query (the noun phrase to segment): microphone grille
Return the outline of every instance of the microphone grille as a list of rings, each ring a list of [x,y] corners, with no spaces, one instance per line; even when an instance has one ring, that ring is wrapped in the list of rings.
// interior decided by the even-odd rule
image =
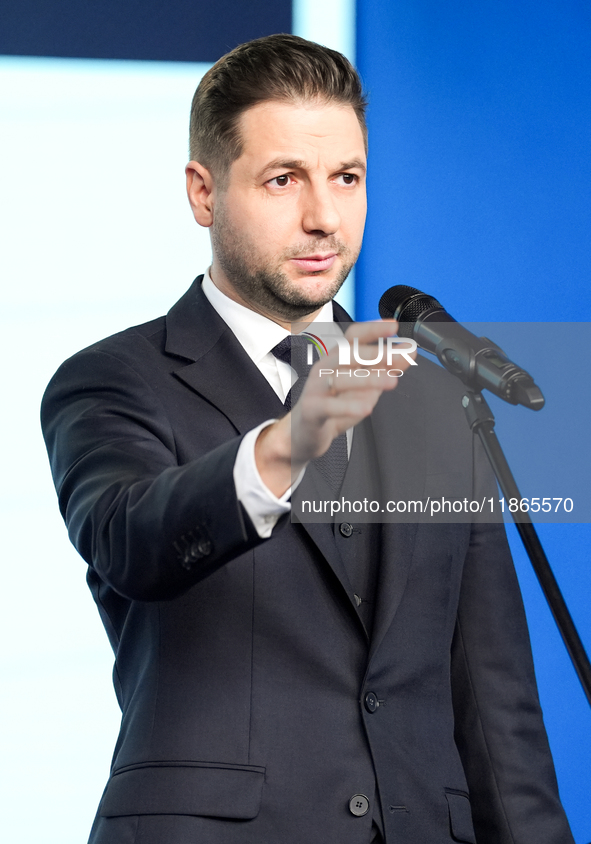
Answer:
[[[433,308],[442,308],[441,304],[434,298],[413,287],[402,285],[397,285],[388,289],[382,296],[379,303],[379,313],[382,318],[394,318],[401,322],[414,324],[424,312]]]

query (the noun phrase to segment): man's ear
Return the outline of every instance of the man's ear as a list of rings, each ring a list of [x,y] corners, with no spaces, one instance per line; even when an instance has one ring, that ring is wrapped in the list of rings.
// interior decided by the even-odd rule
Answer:
[[[213,208],[214,180],[210,171],[198,162],[190,160],[185,169],[186,175],[187,195],[196,221],[200,226],[209,227],[213,224]]]

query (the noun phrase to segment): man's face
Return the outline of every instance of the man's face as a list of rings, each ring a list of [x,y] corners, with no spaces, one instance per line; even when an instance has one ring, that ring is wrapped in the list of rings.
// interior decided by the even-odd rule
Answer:
[[[316,101],[307,104],[268,101],[246,111],[239,121],[244,153],[231,165],[227,186],[213,193],[212,239],[214,256],[211,278],[224,292],[256,311],[282,322],[296,321],[315,312],[336,294],[356,260],[360,250],[366,213],[365,154],[363,134],[352,106]]]

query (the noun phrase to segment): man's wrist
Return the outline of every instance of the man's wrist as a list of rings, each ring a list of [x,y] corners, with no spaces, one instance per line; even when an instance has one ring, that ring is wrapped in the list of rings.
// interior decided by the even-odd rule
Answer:
[[[287,416],[267,427],[260,432],[255,445],[255,459],[257,468],[264,483],[277,497],[281,497],[292,486],[292,482],[300,475],[306,464],[302,463],[293,463],[292,459],[291,436],[291,418],[289,413]]]

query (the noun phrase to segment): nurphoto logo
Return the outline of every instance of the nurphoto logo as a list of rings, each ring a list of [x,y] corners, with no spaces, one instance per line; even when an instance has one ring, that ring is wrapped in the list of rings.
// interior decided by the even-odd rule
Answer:
[[[404,374],[401,369],[392,368],[395,356],[404,358],[412,366],[416,366],[417,362],[410,356],[417,351],[417,343],[413,339],[396,337],[379,338],[376,347],[375,357],[369,359],[361,358],[358,338],[354,338],[352,346],[343,335],[332,337],[338,346],[338,365],[351,367],[351,351],[355,362],[363,367],[372,366],[385,363],[385,367],[370,370],[380,376],[384,371],[388,377],[400,377]],[[321,338],[309,332],[302,332],[309,340],[307,355],[307,363],[311,366],[314,362],[314,348],[321,358],[328,355],[328,350]],[[319,377],[345,375],[359,377],[369,377],[370,372],[368,368],[340,370],[320,368]]]

